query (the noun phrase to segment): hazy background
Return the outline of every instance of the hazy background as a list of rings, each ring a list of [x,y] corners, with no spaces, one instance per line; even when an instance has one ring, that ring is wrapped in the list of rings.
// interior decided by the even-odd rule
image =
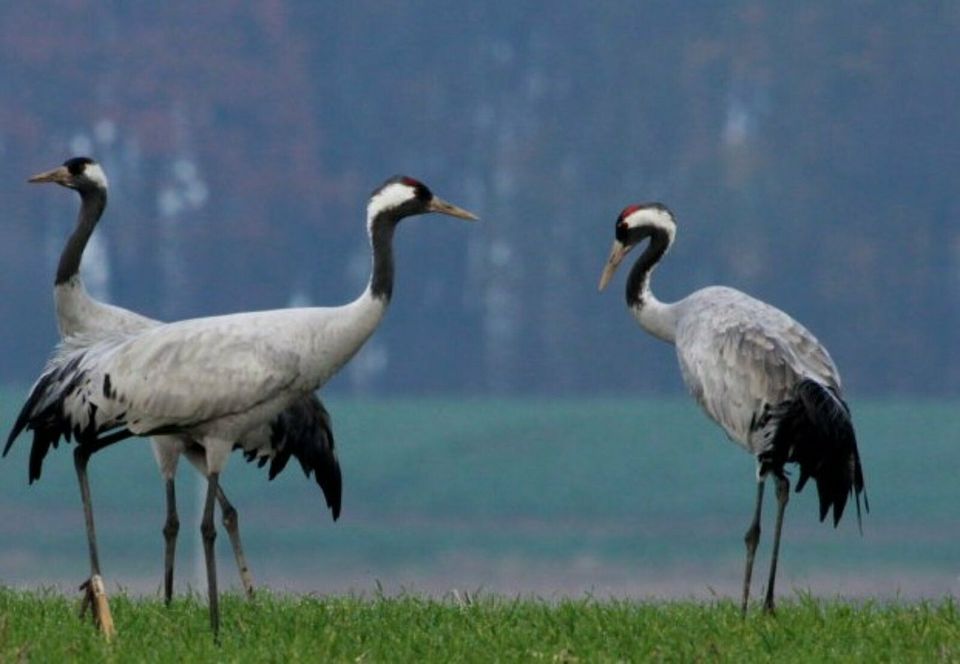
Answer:
[[[349,2],[277,1],[149,4],[60,0],[0,5],[0,266],[0,375],[3,430],[56,338],[50,292],[56,259],[76,216],[77,195],[24,180],[79,153],[100,159],[111,181],[110,205],[85,259],[84,276],[95,295],[165,320],[277,306],[344,303],[362,290],[370,268],[363,214],[368,193],[392,173],[410,174],[483,218],[474,226],[435,216],[409,221],[397,236],[398,284],[389,317],[367,347],[329,387],[346,479],[343,520],[331,529],[316,491],[292,472],[269,488],[237,458],[224,481],[234,490],[256,578],[314,590],[372,587],[373,578],[440,590],[458,584],[513,590],[698,594],[735,588],[752,496],[752,464],[685,399],[673,351],[639,331],[623,306],[623,276],[602,296],[595,290],[618,212],[627,204],[657,199],[671,206],[679,221],[678,243],[656,275],[653,288],[668,301],[710,283],[728,283],[774,303],[804,322],[832,351],[855,411],[874,509],[861,540],[851,520],[836,533],[815,523],[815,496],[808,490],[788,516],[783,572],[800,585],[890,595],[956,592],[960,570],[956,481],[960,356],[955,352],[960,276],[957,183],[960,163],[960,4],[948,3]],[[43,482],[27,490],[25,442],[0,465],[0,582],[39,583],[82,578],[85,562],[82,522],[69,453],[52,453]],[[92,463],[94,494],[110,581],[152,590],[159,581],[162,490],[145,445],[130,443]],[[196,545],[190,469],[182,471],[184,556]]]

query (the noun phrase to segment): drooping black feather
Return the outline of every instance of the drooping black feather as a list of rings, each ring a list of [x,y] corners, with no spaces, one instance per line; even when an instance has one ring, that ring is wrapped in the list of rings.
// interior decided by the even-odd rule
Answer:
[[[275,418],[271,425],[271,444],[274,450],[268,474],[271,480],[283,471],[292,456],[297,459],[307,477],[312,473],[324,496],[334,520],[338,519],[341,509],[342,487],[342,476],[335,450],[335,445],[330,415],[319,399],[312,395],[296,402]],[[262,468],[268,458],[264,456],[256,459]],[[248,456],[247,461],[253,461],[255,457]]]
[[[810,478],[816,482],[820,508],[820,518],[822,522],[832,507],[834,525],[838,525],[851,492],[856,500],[858,527],[861,523],[860,497],[863,493],[865,511],[870,512],[854,429],[847,405],[833,390],[809,379],[804,379],[797,384],[792,398],[771,409],[771,414],[778,422],[770,450],[760,456],[761,465],[780,470],[785,463],[791,462],[799,464],[800,472],[795,491],[800,492]]]
[[[96,426],[96,406],[91,403],[86,403],[88,419],[83,428],[65,414],[64,402],[75,393],[86,376],[85,372],[77,369],[82,357],[78,354],[62,365],[56,365],[44,372],[33,387],[14,424],[3,451],[3,456],[7,455],[13,443],[24,430],[33,431],[33,440],[29,456],[28,473],[29,482],[32,483],[40,478],[44,460],[51,447],[56,449],[61,438],[69,442],[75,440],[78,445],[85,446],[92,452],[130,436],[129,431],[122,429],[111,433],[112,426],[99,431]]]
[[[2,457],[6,457],[14,442],[27,425],[33,410],[42,395],[42,391],[38,391],[39,383],[33,388],[20,412],[8,437],[2,453]]]
[[[75,432],[74,427],[63,414],[63,399],[71,393],[83,376],[82,372],[70,376],[79,362],[79,357],[66,364],[46,371],[34,385],[11,430],[3,451],[3,456],[7,455],[17,437],[25,430],[32,430],[34,434],[29,458],[28,475],[30,484],[41,476],[43,461],[51,446],[56,448],[60,438],[64,437],[69,441]]]

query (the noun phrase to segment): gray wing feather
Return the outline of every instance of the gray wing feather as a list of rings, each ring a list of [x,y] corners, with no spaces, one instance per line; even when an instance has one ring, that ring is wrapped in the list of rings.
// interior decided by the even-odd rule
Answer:
[[[718,287],[698,291],[683,302],[677,330],[676,346],[683,379],[694,397],[709,415],[722,426],[731,438],[755,452],[755,441],[750,441],[758,419],[766,406],[778,404],[790,397],[796,384],[805,377],[840,391],[839,374],[827,351],[808,330],[780,310],[732,289]]]
[[[76,369],[85,373],[83,389],[64,403],[68,411],[75,405],[92,403],[97,406],[98,424],[123,415],[124,422],[136,433],[146,433],[158,429],[183,427],[247,411],[277,396],[299,378],[299,358],[295,353],[275,346],[267,338],[225,325],[203,325],[181,326],[168,325],[148,330],[138,335],[101,339],[93,343],[81,338],[72,337],[65,340],[59,363],[75,354],[83,356]],[[76,415],[82,419],[84,409]]]

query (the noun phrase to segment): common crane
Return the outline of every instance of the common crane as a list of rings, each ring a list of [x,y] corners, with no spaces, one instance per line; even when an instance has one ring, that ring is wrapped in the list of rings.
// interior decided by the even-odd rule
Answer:
[[[675,240],[676,223],[672,212],[660,203],[646,203],[625,208],[616,220],[615,239],[598,286],[602,291],[630,250],[647,239],[647,246],[630,271],[626,286],[626,304],[643,329],[676,347],[682,378],[696,401],[730,438],[757,458],[757,493],[753,519],[745,535],[746,559],[741,609],[746,614],[754,557],[760,533],[760,520],[765,478],[771,474],[776,482],[777,512],[769,579],[764,605],[765,612],[774,611],[774,586],[783,518],[791,486],[783,468],[786,463],[799,464],[798,493],[811,477],[817,484],[821,522],[832,508],[834,525],[838,525],[850,493],[855,495],[858,525],[861,517],[860,496],[863,492],[865,510],[869,511],[860,459],[849,409],[842,398],[839,373],[827,351],[805,327],[780,310],[732,288],[716,286],[704,288],[675,303],[661,303],[650,290],[650,274]]]
[[[372,271],[367,287],[357,299],[343,306],[269,310],[187,320],[154,326],[134,334],[121,334],[92,341],[79,334],[66,338],[33,388],[14,427],[14,436],[24,427],[35,431],[35,449],[72,434],[84,444],[95,446],[130,435],[183,435],[204,449],[208,482],[201,527],[207,571],[210,620],[214,635],[220,630],[215,558],[213,510],[221,475],[235,441],[272,421],[290,405],[325,384],[359,350],[381,322],[391,298],[394,283],[393,236],[398,223],[406,217],[433,212],[473,221],[475,215],[438,198],[423,184],[409,177],[395,176],[372,193],[367,206],[367,231],[372,251]]]
[[[60,257],[54,287],[55,308],[61,337],[82,335],[89,340],[119,334],[131,334],[159,325],[160,322],[119,307],[97,301],[88,294],[79,273],[80,262],[87,244],[106,207],[108,195],[108,181],[101,165],[88,157],[74,157],[55,168],[28,178],[31,183],[55,183],[78,192],[82,202],[75,227]],[[286,465],[292,454],[308,476],[313,473],[336,520],[340,513],[342,484],[329,414],[316,396],[311,394],[303,397],[280,415],[270,424],[250,433],[237,447],[244,449],[248,460],[257,460],[262,467],[270,460],[269,478],[273,479]],[[175,550],[179,521],[176,506],[174,475],[182,453],[201,473],[206,474],[203,450],[185,436],[154,436],[151,443],[166,489],[167,515],[163,530],[165,541],[164,566],[164,599],[169,604],[172,596]],[[99,562],[86,466],[94,448],[79,441],[73,456],[83,499],[91,563],[91,579],[84,584],[95,621],[109,634],[111,621],[105,595],[93,596],[94,588],[101,588]],[[224,524],[231,542],[243,585],[248,596],[253,595],[253,585],[240,540],[237,512],[220,487],[217,494]],[[48,449],[41,444],[34,449],[29,469],[30,483],[40,478],[43,460]]]

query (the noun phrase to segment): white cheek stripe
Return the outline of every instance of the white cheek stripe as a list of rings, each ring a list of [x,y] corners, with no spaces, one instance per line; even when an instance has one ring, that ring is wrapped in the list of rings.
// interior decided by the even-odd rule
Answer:
[[[415,197],[415,192],[412,186],[400,183],[391,183],[371,198],[368,205],[367,210],[368,221],[372,219],[385,210],[399,206]]]
[[[676,225],[671,215],[665,211],[654,208],[647,208],[634,213],[628,218],[627,223],[629,227],[634,228],[641,226],[654,226],[661,229],[666,232],[671,242],[673,241],[676,230]]]
[[[104,172],[99,164],[94,163],[92,164],[87,164],[84,169],[83,174],[89,179],[104,188],[108,188],[108,181]]]

